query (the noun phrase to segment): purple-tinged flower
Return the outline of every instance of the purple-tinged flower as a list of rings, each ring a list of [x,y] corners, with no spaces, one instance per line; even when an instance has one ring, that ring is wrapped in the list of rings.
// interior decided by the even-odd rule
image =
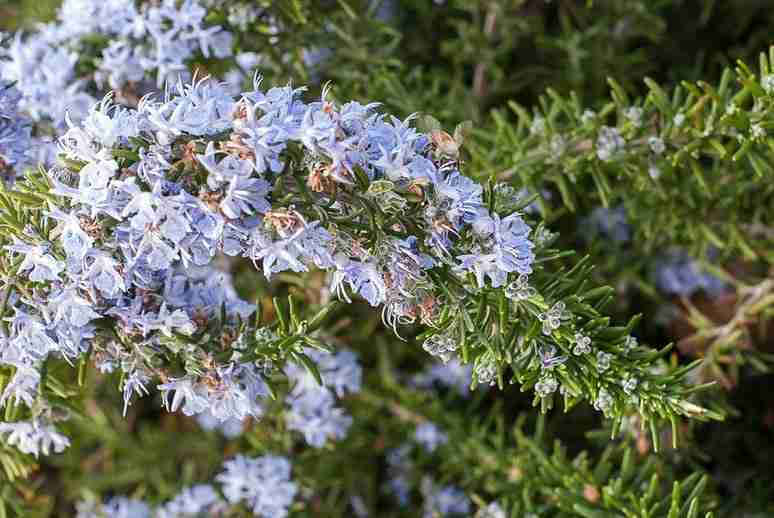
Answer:
[[[530,228],[519,215],[515,213],[501,219],[497,214],[491,215],[485,212],[480,212],[477,219],[473,223],[474,231],[481,243],[475,253],[457,255],[458,262],[457,271],[474,273],[479,287],[483,289],[487,276],[490,280],[493,288],[497,288],[505,285],[509,273],[528,274],[532,272],[531,264],[534,260],[533,243],[529,240]]]
[[[94,240],[83,230],[79,217],[74,213],[66,213],[58,209],[54,208],[48,215],[59,222],[58,230],[61,243],[64,250],[68,257],[73,259],[76,263],[80,263],[94,244]]]
[[[179,494],[163,506],[156,510],[155,518],[178,518],[202,516],[217,516],[226,511],[227,505],[218,494],[213,486],[206,484],[200,484],[184,488]]]
[[[540,349],[539,352],[540,366],[542,370],[550,370],[558,366],[563,364],[567,361],[567,357],[557,355],[557,349],[553,344]]]
[[[152,518],[153,514],[149,505],[140,500],[123,497],[113,497],[103,504],[92,502],[80,502],[77,506],[77,511],[76,518],[102,518],[106,517],[115,518]]]
[[[262,268],[266,278],[270,279],[273,274],[288,270],[299,272],[308,272],[308,265],[314,264],[319,267],[329,267],[333,264],[333,260],[328,249],[328,244],[332,238],[328,232],[317,222],[307,223],[301,219],[296,225],[286,230],[280,226],[279,239],[274,240],[270,233],[263,230],[256,230],[251,239],[250,257],[255,264],[262,260]]]
[[[242,214],[251,215],[257,213],[265,213],[269,211],[271,207],[266,198],[271,189],[269,183],[262,179],[250,178],[249,179],[234,177],[231,180],[225,190],[225,195],[223,199],[220,203],[220,208],[225,216],[232,219],[236,219],[242,216]]]
[[[77,288],[74,286],[69,286],[64,288],[56,294],[51,294],[48,306],[50,312],[53,316],[53,324],[62,323],[66,325],[78,328],[86,326],[93,320],[100,318],[101,315],[92,309],[92,304],[87,300],[79,295]]]
[[[350,301],[346,291],[347,285],[353,293],[358,294],[368,301],[370,305],[375,307],[383,303],[386,298],[386,287],[383,276],[378,270],[375,263],[352,260],[340,253],[334,257],[336,268],[332,276],[332,291],[345,300]]]
[[[722,280],[706,271],[699,262],[690,258],[684,250],[674,250],[665,255],[657,264],[655,276],[658,288],[665,293],[671,295],[690,296],[698,291],[702,290],[710,294],[718,294],[726,287]]]
[[[251,509],[254,515],[264,518],[285,518],[298,490],[297,485],[290,480],[291,474],[291,463],[283,457],[268,455],[256,458],[250,458],[239,455],[234,458],[225,462],[223,471],[215,478],[221,484],[224,496],[232,504],[243,502]]]
[[[424,497],[423,514],[423,518],[433,518],[436,516],[469,516],[471,512],[471,503],[469,498],[458,488],[452,485],[440,487],[435,484],[430,478],[426,477],[422,479],[421,489]]]
[[[632,229],[629,225],[625,209],[621,206],[610,209],[603,207],[598,207],[591,212],[585,223],[591,228],[593,234],[599,234],[610,239],[617,243],[624,243],[630,241]]]
[[[228,439],[234,439],[240,436],[244,433],[245,421],[233,418],[222,421],[215,417],[209,412],[206,410],[196,416],[196,421],[202,429],[210,431],[216,431]]]
[[[341,439],[345,437],[348,430],[352,423],[352,417],[346,414],[342,408],[336,407],[334,396],[327,390],[321,389],[319,390],[307,390],[289,399],[289,406],[286,416],[286,421],[289,429],[298,431],[302,433],[306,442],[312,447],[321,448],[330,439]]]
[[[414,435],[416,442],[423,446],[429,453],[433,453],[438,447],[447,443],[448,441],[448,435],[432,422],[424,422],[416,427]]]
[[[86,257],[86,266],[84,269],[84,277],[90,281],[93,288],[99,291],[100,294],[107,299],[112,299],[126,291],[126,284],[122,276],[118,271],[119,264],[113,257],[105,253],[95,252]]]
[[[458,359],[453,359],[447,362],[434,363],[428,366],[426,370],[418,374],[413,377],[413,383],[419,387],[429,387],[436,384],[453,389],[462,396],[468,396],[470,393],[470,382],[473,369],[470,364],[464,364]]]
[[[23,401],[26,406],[31,408],[37,395],[39,383],[41,378],[40,373],[34,365],[18,360],[13,360],[3,358],[0,363],[15,367],[15,371],[12,378],[7,383],[0,398],[0,407],[5,406],[9,401],[16,405]]]

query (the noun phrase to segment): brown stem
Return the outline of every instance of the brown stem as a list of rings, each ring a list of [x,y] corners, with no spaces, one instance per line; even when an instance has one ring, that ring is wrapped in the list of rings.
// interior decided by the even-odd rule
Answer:
[[[480,99],[485,96],[487,87],[486,80],[486,67],[488,63],[482,60],[476,66],[474,71],[473,90],[475,99]],[[485,18],[483,31],[487,41],[489,41],[494,33],[496,27],[498,6],[496,2],[492,2],[488,10]]]

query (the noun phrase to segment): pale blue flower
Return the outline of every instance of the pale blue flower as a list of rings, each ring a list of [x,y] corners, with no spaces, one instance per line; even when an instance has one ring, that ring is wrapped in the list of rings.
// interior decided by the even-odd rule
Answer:
[[[59,350],[59,345],[49,336],[47,326],[41,321],[34,317],[17,310],[16,315],[11,319],[11,337],[9,341],[10,346],[14,348],[25,358],[37,360],[45,359],[48,354]]]
[[[138,135],[143,124],[137,112],[113,104],[113,94],[111,93],[105,96],[100,103],[91,108],[82,123],[84,129],[95,142],[108,147],[118,144],[127,144],[130,137],[134,137]]]
[[[345,255],[340,254],[335,257],[336,269],[332,276],[332,291],[349,302],[346,287],[348,287],[352,292],[361,296],[372,306],[378,306],[386,300],[386,287],[383,276],[374,262],[365,262],[348,259]]]
[[[333,259],[327,249],[327,245],[331,238],[330,234],[316,222],[307,223],[301,220],[295,227],[282,231],[276,240],[267,232],[258,230],[254,233],[251,240],[250,258],[256,263],[262,260],[262,268],[266,278],[270,279],[273,274],[288,270],[299,272],[308,271],[308,265],[314,264],[319,267],[327,267],[333,264]]]
[[[460,230],[464,224],[470,224],[477,218],[482,206],[482,196],[483,188],[479,184],[455,170],[445,176],[434,179],[434,193],[435,197],[432,203],[437,211],[442,214],[455,230]]]
[[[192,377],[183,377],[185,378],[172,379],[168,382],[157,386],[162,395],[162,403],[165,409],[170,412],[176,412],[179,408],[187,416],[195,415],[203,412],[207,409],[209,405],[206,388],[201,384],[195,382]],[[169,396],[172,392],[174,395],[170,403]]]
[[[219,381],[217,385],[213,387],[208,386],[206,395],[209,412],[215,417],[222,421],[232,419],[243,420],[249,417],[258,418],[263,414],[263,408],[259,401],[268,396],[268,392],[265,383],[257,371],[255,366],[251,364],[232,364],[216,368],[216,377]]]
[[[240,420],[233,418],[222,421],[217,418],[207,411],[204,411],[196,416],[196,421],[202,429],[210,431],[217,431],[228,439],[234,439],[240,436],[244,433],[245,421]]]
[[[84,166],[79,173],[78,178],[79,180],[78,189],[82,196],[82,200],[86,205],[99,206],[108,202],[110,194],[109,187],[111,181],[118,171],[118,164],[113,160],[101,160],[90,162]]]
[[[259,174],[263,174],[267,172],[276,173],[281,172],[284,167],[284,163],[280,157],[280,153],[286,148],[286,140],[283,135],[276,127],[256,125],[248,125],[240,128],[239,133],[242,144],[249,149],[254,169]]]
[[[340,397],[360,390],[362,373],[355,354],[350,351],[341,351],[334,354],[310,349],[304,351],[316,365],[324,386],[319,386],[314,377],[303,366],[292,363],[285,368],[293,388],[285,401],[289,407],[286,418],[289,428],[303,433],[307,443],[315,447],[322,447],[329,438],[338,439],[344,437],[352,421],[351,417],[345,414],[343,410],[335,406],[334,394]]]
[[[106,503],[102,504],[91,502],[80,502],[77,506],[77,511],[76,518],[152,518],[153,514],[149,505],[140,500],[123,497],[112,497]]]
[[[226,188],[224,197],[220,204],[220,209],[226,217],[233,219],[237,219],[243,214],[251,215],[257,212],[264,213],[270,210],[271,206],[266,198],[271,189],[269,183],[262,179],[246,179],[234,176]]]
[[[21,254],[24,258],[18,268],[18,272],[25,272],[29,271],[28,277],[32,282],[55,281],[60,280],[59,275],[65,268],[65,264],[50,255],[47,247],[25,244],[14,237],[14,244],[5,246],[5,249]]]
[[[213,190],[218,189],[235,178],[248,178],[253,171],[253,167],[251,163],[234,155],[221,153],[217,151],[213,142],[208,142],[204,155],[197,155],[198,162],[208,171],[207,183],[208,187]],[[220,153],[225,155],[218,162],[217,157]]]
[[[446,433],[441,430],[438,426],[430,422],[424,422],[416,427],[414,435],[415,441],[424,447],[429,453],[433,453],[438,447],[447,443],[448,441],[448,437]]]
[[[153,233],[147,233],[140,246],[140,250],[145,252],[143,257],[146,265],[153,270],[167,270],[171,267],[173,262],[177,259],[179,252],[165,242]]]
[[[34,419],[29,421],[7,422],[0,422],[0,435],[5,435],[5,441],[8,445],[16,447],[23,453],[30,454],[38,457],[41,453],[48,456],[51,452],[60,453],[70,445],[69,439],[57,431],[53,425],[46,423],[39,419]]]
[[[94,32],[127,36],[133,32],[134,28],[133,24],[138,13],[133,0],[64,0],[57,13],[57,17],[63,26],[63,37],[72,38]]]
[[[101,60],[99,62],[98,70],[95,74],[98,83],[101,87],[105,84],[113,89],[119,89],[124,85],[131,82],[140,82],[145,76],[145,69],[135,46],[128,42],[123,40],[114,40],[109,43],[107,47],[102,50]]]
[[[203,516],[217,516],[226,511],[226,505],[211,484],[200,484],[185,488],[176,496],[162,507],[156,510],[155,518],[181,518]]]
[[[59,226],[60,232],[59,237],[66,254],[71,258],[78,263],[83,260],[89,250],[93,247],[94,241],[82,228],[80,218],[74,213],[66,213],[54,207],[48,215],[59,222]]]
[[[598,207],[594,209],[586,220],[586,224],[591,227],[592,234],[599,234],[612,240],[617,243],[624,243],[630,241],[632,229],[628,222],[626,212],[623,206],[610,209],[603,207]]]
[[[54,335],[60,352],[66,360],[72,365],[73,361],[89,350],[91,342],[95,335],[95,325],[89,324],[79,327],[73,325],[65,320],[60,320],[50,329],[50,333]]]
[[[387,486],[390,491],[395,497],[401,507],[406,507],[410,501],[411,489],[411,484],[408,478],[402,474],[398,474],[391,477],[388,481]]]
[[[458,359],[452,359],[447,362],[434,363],[428,366],[425,371],[418,374],[413,377],[413,383],[420,387],[429,387],[436,384],[453,389],[462,396],[468,396],[470,392],[470,383],[472,371],[472,366],[469,364],[464,364]]]
[[[3,80],[0,74],[0,170],[9,169],[14,173],[18,173],[32,161],[31,150],[33,143],[31,137],[31,126],[30,121],[20,115],[17,110],[21,99],[21,95],[11,82]],[[13,175],[6,172],[5,174],[11,181]]]
[[[178,81],[173,88],[176,95],[172,95],[172,91],[167,92],[168,102],[160,103],[146,103],[142,108],[147,115],[149,122],[157,129],[157,136],[162,144],[168,143],[173,138],[185,133],[192,135],[213,135],[232,127],[232,114],[235,108],[235,102],[229,94],[224,84],[205,78],[194,82],[189,85],[184,85],[182,81]]]
[[[299,126],[292,136],[313,153],[318,153],[322,152],[322,144],[329,141],[331,137],[335,135],[337,127],[330,114],[325,112],[319,105],[313,105],[307,108]]]
[[[57,293],[51,295],[48,305],[50,311],[53,315],[53,323],[61,323],[77,328],[86,326],[93,320],[100,318],[101,315],[92,309],[92,303],[79,295],[77,288],[74,286],[68,286]]]
[[[722,280],[705,270],[699,261],[692,259],[684,250],[678,249],[670,251],[657,261],[655,269],[656,284],[661,291],[670,295],[690,296],[698,291],[702,290],[710,294],[718,294],[726,287]]]
[[[224,470],[215,478],[222,486],[223,493],[227,500],[233,504],[244,502],[252,511],[254,515],[264,518],[285,518],[298,490],[297,485],[290,480],[291,474],[291,466],[289,461],[283,457],[268,455],[256,458],[250,458],[239,455],[224,463]]]
[[[166,278],[163,293],[163,298],[169,305],[209,318],[220,318],[221,309],[225,307],[226,317],[229,322],[236,322],[237,316],[246,321],[251,316],[257,307],[240,298],[235,290],[231,276],[227,273],[206,268],[200,273],[190,270],[185,273],[181,272],[170,275]]]
[[[170,310],[165,301],[159,309],[158,313],[148,327],[149,330],[158,330],[163,336],[171,337],[173,333],[178,333],[186,335],[192,335],[196,330],[196,325],[191,319],[186,312],[180,309]]]
[[[14,82],[23,95],[18,107],[36,121],[50,121],[57,127],[63,127],[66,112],[76,120],[81,120],[95,100],[83,91],[83,83],[76,80],[75,69],[79,55],[58,42],[49,42],[45,33],[29,35],[26,39],[20,31],[15,36],[8,46],[0,49],[0,75]]]
[[[395,497],[401,507],[407,506],[410,500],[411,488],[411,484],[408,476],[413,466],[410,459],[411,445],[405,444],[401,446],[388,451],[386,458],[387,467],[389,478],[387,485],[389,490]]]
[[[102,296],[108,299],[114,298],[126,291],[126,284],[122,276],[118,271],[118,262],[111,256],[105,253],[100,253],[96,252],[87,256],[84,275],[91,283],[94,289],[98,290]]]
[[[532,270],[531,265],[534,260],[533,244],[529,239],[530,228],[517,213],[501,219],[497,214],[480,213],[478,218],[473,224],[474,230],[481,242],[476,253],[458,255],[458,271],[470,272],[474,273],[479,287],[483,288],[485,284],[485,278],[489,278],[494,289],[505,285],[509,273],[529,274]]]
[[[41,377],[36,365],[21,361],[17,361],[3,358],[0,362],[5,365],[13,366],[15,369],[13,376],[7,383],[0,398],[0,407],[6,405],[6,403],[11,402],[16,405],[22,402],[28,407],[32,407],[38,391],[38,388]]]
[[[422,493],[424,497],[423,512],[423,518],[434,518],[438,516],[444,517],[451,516],[470,516],[471,510],[471,503],[469,498],[458,488],[452,485],[448,485],[443,487],[438,487],[430,478],[426,477],[422,481]]]
[[[301,432],[309,445],[318,448],[322,447],[330,439],[343,439],[352,423],[352,417],[346,414],[343,409],[335,406],[335,400],[330,391],[324,390],[307,390],[290,399],[290,405],[287,411],[286,420],[289,429]]]

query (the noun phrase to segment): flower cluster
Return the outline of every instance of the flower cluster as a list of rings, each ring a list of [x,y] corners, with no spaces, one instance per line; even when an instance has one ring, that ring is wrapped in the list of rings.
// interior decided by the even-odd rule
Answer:
[[[662,293],[669,295],[690,296],[701,290],[710,294],[716,294],[722,291],[724,287],[723,281],[705,270],[698,261],[689,256],[688,252],[681,248],[675,247],[657,256],[653,268],[655,284]],[[585,226],[591,231],[588,236],[593,237],[597,235],[611,240],[616,243],[623,244],[631,242],[632,229],[623,205],[612,209],[601,207],[594,209],[585,221]],[[659,140],[653,141],[654,136],[649,144],[663,150],[663,143],[659,144]],[[712,259],[716,251],[711,248],[707,259]]]
[[[416,427],[414,437],[415,441],[423,447],[427,452],[432,453],[440,446],[446,444],[448,441],[448,437],[446,433],[441,430],[438,426],[431,422],[424,422]]]
[[[269,280],[284,272],[326,271],[332,293],[349,302],[356,295],[381,311],[384,324],[395,330],[412,323],[426,326],[424,349],[446,362],[459,359],[472,364],[477,382],[502,385],[503,365],[511,361],[514,377],[546,398],[555,392],[595,400],[601,390],[620,391],[614,377],[647,379],[649,366],[642,363],[630,372],[615,362],[623,337],[611,338],[596,355],[572,354],[580,327],[596,310],[590,305],[541,293],[528,282],[535,256],[531,229],[514,208],[519,200],[508,199],[509,189],[485,189],[461,173],[459,151],[449,135],[439,130],[424,134],[405,121],[380,114],[373,105],[331,103],[326,90],[319,101],[304,103],[300,89],[285,87],[262,91],[257,79],[252,90],[234,98],[225,84],[205,79],[170,87],[162,99],[145,98],[135,110],[114,106],[109,96],[92,108],[81,124],[72,123],[60,142],[62,163],[35,185],[50,185],[41,214],[47,224],[19,226],[5,250],[25,288],[8,285],[7,300],[14,312],[0,362],[17,368],[0,401],[23,401],[45,423],[54,415],[41,399],[40,372],[50,356],[75,363],[87,352],[102,372],[120,372],[126,412],[134,397],[146,395],[154,383],[167,410],[234,424],[261,417],[276,380],[289,379],[292,386],[286,401],[288,425],[316,447],[344,435],[351,421],[335,400],[360,388],[360,371],[351,353],[321,354],[320,339],[307,336],[306,325],[297,318],[268,327],[250,326],[256,307],[239,297],[221,263],[249,261]],[[576,367],[599,381],[598,388],[585,390],[570,378]],[[520,351],[510,358],[486,345],[506,340]],[[639,406],[647,415],[668,411],[654,397]],[[636,390],[658,390],[658,386],[641,382]],[[543,244],[550,239],[540,232],[534,240]],[[670,406],[670,411],[688,412],[682,407]]]
[[[232,504],[244,502],[252,511],[255,516],[266,518],[284,518],[288,512],[288,508],[292,503],[297,491],[297,485],[290,481],[291,465],[286,458],[269,455],[253,459],[245,457],[240,455],[224,463],[224,471],[215,478],[221,484],[226,500]]]
[[[293,387],[286,400],[288,407],[286,418],[288,428],[301,432],[309,445],[319,448],[323,446],[328,438],[343,438],[352,422],[352,418],[344,413],[342,409],[336,406],[336,398],[360,390],[362,373],[355,354],[345,349],[334,354],[307,349],[306,354],[315,362],[322,379],[322,386],[317,382],[309,371],[296,363],[290,363],[286,370]]]
[[[0,75],[16,83],[22,95],[14,104],[35,123],[35,157],[29,158],[48,165],[54,163],[56,156],[55,136],[66,127],[66,117],[79,121],[85,117],[98,96],[112,88],[123,104],[136,105],[143,94],[158,90],[165,82],[182,77],[190,77],[191,62],[203,60],[224,60],[232,57],[232,34],[228,29],[207,22],[208,11],[207,3],[200,0],[168,0],[146,3],[139,7],[134,0],[65,0],[60,7],[55,20],[38,26],[35,32],[0,35],[0,40],[9,40],[0,49]],[[226,77],[239,85],[246,79],[240,68],[234,66]],[[236,56],[237,63],[252,67],[257,63],[251,52]],[[5,135],[4,129],[0,129],[0,155]]]
[[[153,74],[159,87],[166,81],[188,73],[187,63],[197,54],[205,58],[225,58],[232,53],[232,35],[220,26],[206,24],[207,9],[199,0],[166,0],[138,8],[134,0],[65,0],[59,10],[56,20],[40,26],[37,32],[26,35],[17,32],[8,48],[1,53],[0,68],[7,76],[16,81],[24,94],[20,106],[36,120],[49,119],[61,125],[68,110],[72,116],[85,115],[93,101],[87,90],[88,85],[78,67],[91,56],[81,55],[82,41],[100,41],[101,55],[95,56],[97,64],[93,76],[98,86],[119,89],[140,83]]]
[[[692,258],[682,249],[675,249],[666,254],[658,261],[655,271],[655,278],[657,286],[666,294],[684,296],[689,296],[701,290],[709,294],[717,294],[724,290],[725,284],[721,279],[703,269],[700,263]]]
[[[223,84],[204,79],[185,86],[182,81],[161,100],[145,99],[135,111],[113,105],[109,97],[91,109],[82,124],[72,124],[59,145],[68,168],[54,167],[48,175],[59,201],[44,214],[56,227],[49,233],[30,226],[5,248],[19,263],[18,272],[34,285],[32,292],[10,294],[15,313],[0,361],[18,368],[2,397],[34,405],[40,369],[50,354],[73,362],[89,349],[102,372],[122,371],[125,412],[134,396],[148,394],[148,384],[157,378],[165,408],[191,415],[206,413],[219,420],[258,418],[263,411],[260,400],[268,394],[262,371],[252,359],[287,359],[259,349],[269,341],[242,326],[255,307],[238,297],[227,274],[213,267],[216,256],[249,258],[269,278],[283,271],[304,272],[314,267],[330,271],[332,291],[348,301],[353,293],[382,308],[385,321],[392,327],[413,322],[437,323],[445,291],[432,279],[433,270],[449,270],[472,289],[503,286],[510,274],[528,274],[533,257],[530,229],[516,213],[500,215],[486,208],[481,187],[460,173],[456,161],[433,143],[443,136],[421,134],[405,122],[376,113],[374,105],[346,104],[339,107],[325,99],[306,105],[293,88],[255,89],[234,100]],[[304,432],[308,443],[319,446],[329,436],[342,436],[350,419],[334,406],[335,398],[359,387],[359,369],[340,352],[330,369],[344,374],[322,374],[330,389],[316,389],[291,366],[287,374],[296,383],[289,400],[290,427]],[[397,212],[375,202],[386,192],[405,201]]]
[[[9,81],[3,80],[0,73],[0,178],[6,183],[12,183],[19,171],[30,162],[31,132],[30,122],[18,113],[18,107],[21,97],[19,90]]]
[[[430,388],[435,384],[452,389],[462,396],[468,396],[471,391],[472,366],[464,364],[458,359],[454,359],[446,363],[440,362],[430,364],[424,371],[413,376],[411,380],[414,385],[423,388]]]
[[[426,477],[422,479],[421,487],[421,491],[424,497],[423,514],[423,518],[433,518],[436,516],[470,516],[472,509],[471,501],[465,493],[454,485],[441,486],[437,485],[432,479]]]
[[[94,102],[94,98],[86,91],[84,81],[78,77],[76,70],[78,59],[78,53],[70,49],[66,41],[66,34],[61,33],[58,24],[41,25],[41,31],[25,37],[21,32],[14,35],[7,44],[0,47],[0,75],[16,83],[22,95],[18,102],[19,109],[28,115],[35,122],[52,122],[56,128],[64,125],[65,113],[70,112],[74,118],[85,114]]]
[[[611,239],[614,243],[625,243],[630,241],[632,231],[627,219],[625,208],[621,206],[610,209],[603,207],[598,207],[593,210],[585,221],[585,225],[593,236],[598,235]]]
[[[368,509],[388,503],[374,491],[384,481],[407,514],[501,518],[547,507],[601,509],[620,501],[652,507],[655,500],[620,499],[622,484],[610,490],[598,476],[585,486],[566,474],[585,466],[556,456],[555,483],[535,468],[543,465],[544,420],[538,422],[534,448],[524,445],[520,416],[499,419],[490,394],[470,394],[479,387],[518,385],[543,412],[562,402],[566,411],[585,399],[628,435],[632,422],[650,431],[657,450],[664,417],[679,431],[676,416],[713,414],[685,399],[705,386],[686,389],[687,370],[667,350],[649,351],[631,336],[637,319],[615,326],[604,312],[614,298],[632,291],[593,286],[591,259],[572,256],[545,226],[597,205],[584,224],[626,253],[656,241],[638,218],[643,206],[664,207],[651,220],[689,210],[669,208],[689,162],[694,178],[752,147],[751,167],[765,169],[758,154],[767,134],[766,110],[749,122],[737,119],[726,135],[704,125],[701,105],[664,109],[658,92],[633,104],[621,94],[596,114],[574,103],[557,111],[553,92],[533,121],[517,106],[498,121],[520,121],[506,132],[477,127],[463,151],[467,123],[449,135],[426,118],[395,119],[373,104],[337,103],[327,86],[318,100],[305,98],[302,87],[266,88],[243,73],[259,63],[270,78],[307,67],[314,78],[350,50],[358,66],[326,71],[359,99],[373,89],[355,82],[399,42],[404,15],[379,11],[398,3],[367,0],[328,14],[320,25],[316,0],[276,9],[278,19],[300,27],[288,50],[270,22],[273,3],[217,0],[63,0],[56,21],[11,37],[0,51],[0,96],[0,172],[9,185],[0,191],[0,390],[2,462],[9,476],[35,470],[40,457],[80,446],[97,450],[87,464],[114,458],[115,444],[130,445],[139,464],[168,431],[196,423],[227,438],[228,461],[210,483],[192,484],[161,504],[148,495],[168,496],[167,476],[144,479],[128,464],[123,482],[133,493],[78,505],[78,517],[286,516],[292,513],[368,515]],[[656,273],[661,290],[682,295],[712,288],[696,262],[681,254],[667,257]],[[164,410],[164,427],[108,441],[113,414],[94,415],[105,386],[112,387],[132,431]],[[490,31],[484,43],[496,43],[507,19],[497,12],[454,8],[440,15],[470,13]],[[319,476],[357,454],[359,471],[370,470],[377,484],[364,484],[360,472],[331,484]],[[722,118],[740,117],[750,102],[760,106],[754,78]],[[78,476],[67,486],[85,496],[114,492],[96,478]],[[386,53],[363,60],[361,33],[380,32]],[[169,445],[191,453],[220,437],[189,433]],[[380,348],[385,330],[418,346],[410,355]],[[488,102],[497,89],[479,66],[474,97]],[[277,44],[261,61],[256,54],[231,54],[262,40]],[[215,451],[207,446],[208,456],[183,457],[185,472],[200,472]],[[358,347],[366,363],[377,367],[366,391],[357,354],[344,347]],[[243,448],[300,456],[294,467],[284,456],[238,456]],[[415,376],[400,369],[415,362],[420,346],[429,356]],[[54,460],[64,474],[82,457],[72,452]],[[178,470],[182,457],[169,451],[158,472]],[[503,144],[529,130],[525,153]],[[391,71],[378,72],[380,89],[396,90]],[[394,31],[366,23],[371,16],[394,19]],[[405,441],[382,461],[393,430]],[[686,189],[684,205],[693,212],[702,199]],[[699,182],[712,198],[727,184]],[[45,168],[22,168],[52,149],[58,156],[38,158]],[[481,184],[465,172],[475,168],[491,177]],[[7,491],[12,508],[30,492]],[[765,92],[774,92],[774,75],[761,75]],[[620,195],[617,180],[629,189],[652,197]],[[464,406],[470,419],[443,418]],[[487,441],[504,430],[518,441]],[[640,254],[627,254],[627,267],[641,266]],[[203,69],[222,76],[224,83],[200,77]],[[510,167],[488,167],[507,153]],[[725,87],[701,102],[715,106]],[[496,182],[516,173],[520,180],[512,186]],[[501,499],[517,483],[520,497]],[[347,404],[363,422],[354,428]],[[424,104],[442,99],[429,89]],[[356,427],[361,438],[342,441]],[[374,312],[386,329],[374,330]],[[425,84],[424,73],[405,78]],[[748,148],[728,146],[727,136]],[[340,312],[341,301],[358,305]],[[550,210],[561,202],[570,212]],[[427,390],[442,385],[441,397]],[[676,492],[696,494],[681,484]]]
[[[81,502],[78,506],[77,518],[102,518],[109,517],[132,518],[180,518],[198,516],[221,516],[230,511],[233,506],[243,503],[249,508],[253,516],[264,518],[284,518],[297,493],[297,484],[291,481],[291,466],[289,461],[283,457],[268,455],[256,458],[249,458],[241,455],[224,462],[223,471],[214,479],[220,484],[220,492],[211,484],[200,484],[185,488],[171,500],[155,509],[144,501],[122,497],[114,497],[103,504],[89,501]]]
[[[413,467],[410,457],[410,445],[407,444],[389,451],[386,456],[388,481],[386,485],[386,490],[396,499],[400,506],[404,507],[409,504],[412,488],[410,477],[411,471]]]
[[[412,445],[407,443],[389,451],[386,458],[388,481],[385,488],[398,502],[400,506],[406,508],[411,503],[414,479],[418,482],[419,490],[422,500],[422,516],[426,518],[473,516],[473,503],[466,493],[456,485],[439,485],[425,470],[426,466],[418,466],[412,458]],[[415,437],[429,455],[434,454],[435,447],[423,442],[432,436],[431,442],[446,442],[447,436],[434,424],[426,422],[417,427]],[[495,501],[479,509],[475,515],[476,518],[504,518],[506,514],[503,508]]]
[[[323,384],[318,383],[313,374],[302,364],[291,362],[286,365],[285,372],[292,387],[284,401],[287,407],[285,418],[289,429],[301,432],[309,445],[319,448],[323,446],[329,438],[343,438],[352,422],[352,418],[344,413],[343,409],[336,405],[337,398],[360,391],[362,371],[353,352],[344,350],[334,353],[307,348],[303,353],[314,362]],[[195,416],[198,423],[205,430],[215,430],[228,439],[233,439],[242,435],[249,417],[242,419],[234,417],[219,420],[208,408]]]
[[[68,438],[61,434],[51,425],[39,419],[34,419],[30,421],[23,421],[12,423],[0,423],[0,436],[4,437],[6,443],[17,448],[24,453],[31,454],[37,457],[41,454],[48,455],[52,452],[58,453],[63,451],[69,446],[70,442]]]

